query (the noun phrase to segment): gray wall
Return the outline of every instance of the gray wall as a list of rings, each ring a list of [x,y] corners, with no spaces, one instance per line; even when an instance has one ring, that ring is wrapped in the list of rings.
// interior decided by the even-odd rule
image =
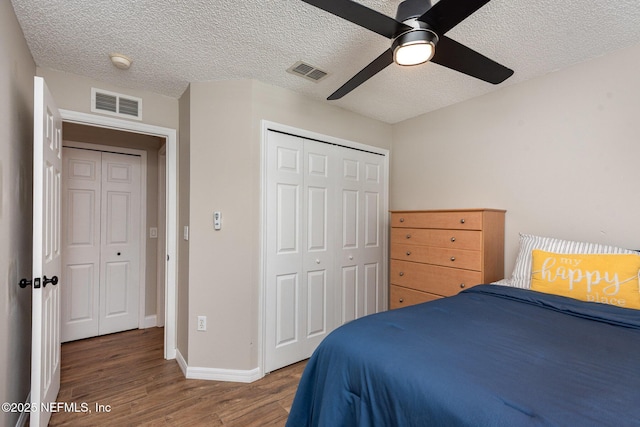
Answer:
[[[0,1],[0,55],[3,59],[0,63],[0,402],[25,402],[30,389],[31,317],[31,288],[20,289],[17,282],[24,277],[31,277],[32,235],[32,196],[33,80],[36,68],[14,14],[10,1]],[[19,414],[0,412],[0,426],[15,425]]]
[[[406,121],[394,126],[391,172],[390,203],[392,209],[438,209],[472,207],[506,208],[506,275],[510,276],[517,252],[519,232],[635,248],[640,248],[640,223],[637,219],[640,211],[640,145],[638,137],[640,133],[640,45],[599,58]]]

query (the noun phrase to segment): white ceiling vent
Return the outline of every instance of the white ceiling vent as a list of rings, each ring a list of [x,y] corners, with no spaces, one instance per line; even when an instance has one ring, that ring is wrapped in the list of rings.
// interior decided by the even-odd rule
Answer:
[[[92,88],[91,111],[97,113],[102,113],[132,119],[142,120],[142,99],[138,98],[111,92],[100,89]]]
[[[315,67],[305,63],[299,60],[286,71],[292,74],[300,76],[312,81],[316,82],[322,79],[328,75],[328,73]]]

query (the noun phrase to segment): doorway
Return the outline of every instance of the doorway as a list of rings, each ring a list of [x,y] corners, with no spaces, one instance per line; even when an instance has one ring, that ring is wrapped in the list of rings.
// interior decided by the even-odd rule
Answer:
[[[166,161],[165,166],[165,200],[164,223],[158,223],[156,232],[164,237],[164,249],[162,258],[166,263],[161,270],[165,272],[164,285],[164,312],[161,316],[165,326],[164,353],[165,359],[174,359],[176,355],[176,282],[177,238],[177,217],[176,213],[177,199],[177,135],[176,130],[157,126],[66,110],[59,110],[65,126],[80,125],[90,128],[120,131],[130,135],[136,134],[151,137],[157,137],[164,142],[163,157]],[[140,325],[156,326],[158,317],[153,318],[145,317]],[[157,299],[157,291],[153,299],[146,302],[146,306],[155,307]],[[155,232],[145,228],[145,235]],[[151,209],[157,213],[158,209]],[[153,255],[159,259],[158,255]]]

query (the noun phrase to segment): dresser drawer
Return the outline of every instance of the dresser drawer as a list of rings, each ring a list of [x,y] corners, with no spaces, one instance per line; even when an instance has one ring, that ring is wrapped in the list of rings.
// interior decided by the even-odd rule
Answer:
[[[391,228],[391,243],[424,245],[436,247],[475,250],[481,250],[482,246],[482,232],[474,230],[452,230],[430,229],[398,228]]]
[[[430,212],[393,212],[391,215],[391,227],[416,228],[456,229],[481,230],[483,222],[483,211],[466,211],[434,212]]]
[[[390,287],[390,295],[389,308],[392,309],[399,308],[435,300],[441,298],[440,296],[392,285]]]
[[[482,273],[478,271],[465,270],[397,260],[391,260],[390,267],[390,283],[392,284],[427,292],[439,295],[448,296],[454,295],[466,288],[482,283]]]
[[[472,270],[482,271],[482,256],[480,251],[458,249],[434,248],[436,247],[391,243],[391,258],[408,261],[425,263]]]

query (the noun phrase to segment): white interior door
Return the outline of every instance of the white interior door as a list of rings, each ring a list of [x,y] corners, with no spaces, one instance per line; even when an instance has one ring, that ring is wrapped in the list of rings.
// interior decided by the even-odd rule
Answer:
[[[266,262],[266,319],[265,370],[268,372],[298,361],[302,350],[302,344],[300,333],[305,317],[300,304],[304,297],[301,293],[304,289],[303,278],[303,223],[302,200],[304,192],[303,143],[297,138],[286,135],[270,133],[267,148],[267,176],[266,201],[267,207],[266,242],[268,250]]]
[[[266,195],[265,254],[265,373],[309,357],[324,337],[341,323],[386,309],[386,286],[384,261],[386,192],[385,157],[269,130],[266,143],[265,188]]]
[[[31,401],[39,410],[30,413],[30,426],[47,426],[51,414],[46,405],[55,401],[60,387],[60,289],[64,284],[64,280],[56,281],[61,277],[60,208],[61,204],[62,146],[62,122],[54,101],[42,78],[34,77],[34,153],[33,176],[33,223],[32,332]]]
[[[302,348],[298,360],[309,358],[323,338],[335,327],[335,321],[333,317],[334,283],[335,188],[336,160],[332,155],[334,147],[324,143],[303,139],[304,172],[303,223],[303,285],[300,315],[305,317],[301,323]]]
[[[101,152],[64,147],[63,152],[63,184],[62,203],[64,215],[62,221],[63,266],[65,281],[65,286],[61,293],[62,300],[61,315],[61,342],[65,342],[99,335],[99,304],[100,256],[101,174],[102,163]]]
[[[381,311],[386,308],[386,288],[383,239],[385,228],[384,218],[385,176],[384,156],[341,147],[337,147],[337,159],[340,169],[337,186],[338,199],[336,211],[340,212],[337,231],[339,244],[339,248],[336,252],[337,273],[339,277],[340,288],[336,293],[338,299],[335,305],[337,311],[336,316],[342,324],[366,315]]]
[[[64,148],[63,193],[64,218],[63,223],[63,259],[66,285],[62,292],[62,342],[92,337],[139,327],[138,300],[139,293],[141,186],[140,157],[136,156],[73,148]]]
[[[102,154],[102,178],[100,276],[100,312],[99,335],[138,328],[139,297],[140,243],[140,212],[141,208],[140,185],[140,156],[106,153]]]

